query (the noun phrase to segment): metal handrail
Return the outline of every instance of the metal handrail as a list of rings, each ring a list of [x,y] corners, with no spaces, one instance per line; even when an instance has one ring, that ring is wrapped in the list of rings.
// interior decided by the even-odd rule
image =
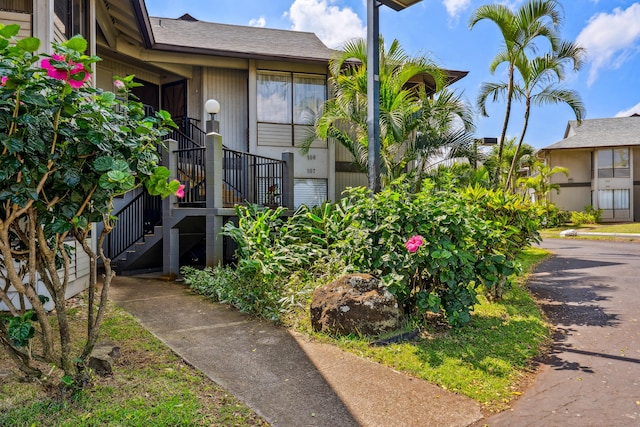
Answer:
[[[283,185],[284,161],[243,152],[223,147],[222,151],[223,181],[222,186],[224,207],[231,207],[237,204],[252,203],[272,207],[280,205]],[[118,226],[106,237],[105,250],[109,258],[114,259],[119,256],[135,243],[144,241],[146,234],[152,233],[154,227],[162,225],[162,201],[160,197],[148,195],[144,190],[113,215],[118,218]],[[204,141],[205,133],[193,124],[192,131],[201,134],[201,144],[180,130],[173,130],[165,138],[178,141],[178,149],[174,152],[177,156],[177,179],[185,185],[185,195],[177,203],[177,207],[206,207],[206,178],[207,174]]]
[[[117,218],[117,224],[107,236],[105,246],[106,255],[111,259],[115,259],[127,250],[132,245],[144,240],[146,235],[151,234],[156,226],[162,225],[162,199],[158,196],[151,196],[146,191],[142,191],[116,213],[112,214]]]

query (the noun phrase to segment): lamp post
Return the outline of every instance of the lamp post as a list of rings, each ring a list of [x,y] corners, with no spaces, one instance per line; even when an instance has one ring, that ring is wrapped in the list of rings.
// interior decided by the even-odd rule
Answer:
[[[379,100],[380,96],[379,91],[379,6],[385,5],[397,11],[400,11],[422,0],[367,0],[367,117],[368,139],[368,177],[369,189],[375,193],[379,192],[381,188],[380,181],[380,137],[379,116],[380,112]]]
[[[223,207],[223,160],[222,137],[219,132],[219,122],[214,118],[220,111],[220,103],[212,98],[205,102],[204,109],[211,116],[206,122],[205,153],[205,192],[206,198],[205,202],[206,212],[205,249],[205,260],[207,266],[211,267],[223,263],[223,239],[220,234],[223,224],[223,216],[215,212]]]
[[[215,118],[216,114],[218,114],[220,110],[220,105],[218,101],[214,99],[210,99],[206,101],[204,106],[205,110],[209,115],[209,120],[206,121],[206,133],[213,133],[211,132],[219,133],[219,122]]]
[[[488,146],[497,145],[497,138],[493,137],[482,137],[484,138],[474,139],[474,160],[473,169],[477,171],[478,159],[478,146]]]

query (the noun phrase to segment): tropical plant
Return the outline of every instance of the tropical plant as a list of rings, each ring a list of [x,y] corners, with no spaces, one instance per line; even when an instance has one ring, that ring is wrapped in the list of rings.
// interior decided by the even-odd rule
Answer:
[[[518,96],[524,99],[525,104],[524,121],[523,126],[513,160],[510,166],[506,181],[506,188],[515,189],[515,182],[511,182],[516,167],[518,155],[527,131],[532,104],[537,105],[564,103],[570,106],[579,124],[586,112],[580,96],[577,91],[557,87],[558,83],[565,79],[564,68],[566,62],[572,62],[574,71],[579,70],[582,64],[585,51],[572,42],[563,41],[556,52],[529,60],[523,57],[524,64],[518,63],[517,67],[523,82],[517,88]]]
[[[498,27],[502,36],[502,46],[490,65],[490,70],[493,74],[501,64],[507,63],[506,104],[504,120],[498,144],[498,164],[502,164],[502,152],[511,113],[511,108],[515,90],[515,72],[518,64],[526,63],[527,52],[535,53],[539,39],[546,39],[550,44],[552,52],[556,52],[561,44],[558,35],[558,28],[562,20],[560,5],[556,0],[529,0],[515,11],[503,4],[490,4],[481,6],[473,12],[469,22],[469,28],[472,29],[479,22],[486,19],[495,23]],[[488,93],[493,94],[493,101],[497,100],[497,96],[502,90],[503,84],[484,83],[481,88],[477,103],[482,115],[488,116],[485,103],[487,98],[482,95]],[[500,178],[497,174],[494,178],[494,186],[498,185]]]
[[[421,170],[429,156],[444,146],[455,146],[467,143],[470,139],[469,134],[472,129],[471,115],[469,109],[458,96],[450,91],[443,89],[446,75],[434,62],[425,57],[409,57],[395,39],[385,51],[384,40],[380,41],[380,127],[382,184],[385,185],[405,172],[410,163],[417,160]],[[360,170],[366,171],[368,166],[367,95],[367,52],[365,40],[359,39],[347,43],[340,55],[330,62],[330,89],[334,96],[328,100],[322,114],[315,119],[314,134],[309,137],[303,149],[308,149],[315,138],[332,138],[347,149]],[[424,86],[413,82],[416,77],[425,74],[431,75],[435,82],[436,93],[433,97],[427,96]]]
[[[182,189],[178,181],[166,182],[170,171],[158,166],[159,158],[156,148],[165,126],[173,124],[167,112],[160,112],[154,117],[145,117],[141,104],[88,86],[91,65],[100,59],[84,55],[88,42],[78,36],[54,47],[54,55],[39,55],[40,41],[32,37],[16,40],[18,25],[0,25],[0,183],[0,256],[3,266],[0,272],[0,300],[9,312],[0,316],[0,344],[25,375],[44,377],[42,362],[64,371],[63,384],[81,386],[85,375],[84,365],[96,341],[106,305],[112,274],[109,261],[101,250],[104,239],[116,224],[111,215],[113,198],[144,185],[151,194],[166,196]],[[84,251],[89,259],[87,335],[82,343],[72,342],[65,300],[71,276],[71,256],[74,251]],[[125,98],[133,84],[133,76],[118,80],[119,95]],[[100,290],[97,285],[96,258],[102,259],[105,270]],[[102,222],[105,226],[99,235],[90,236],[93,222]],[[97,241],[97,254],[92,248],[90,237]]]
[[[568,169],[560,166],[551,167],[541,162],[537,161],[532,163],[532,174],[531,176],[518,179],[517,183],[524,189],[530,189],[534,191],[537,203],[541,203],[548,213],[551,204],[549,197],[552,190],[555,190],[558,194],[560,190],[559,184],[551,182],[551,177],[556,174],[561,173],[568,177]]]

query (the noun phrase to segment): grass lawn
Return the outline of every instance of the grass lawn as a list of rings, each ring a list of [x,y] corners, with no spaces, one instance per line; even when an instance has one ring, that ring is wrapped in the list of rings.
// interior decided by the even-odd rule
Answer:
[[[586,224],[582,226],[576,227],[569,225],[562,227],[551,228],[542,230],[540,233],[543,238],[558,238],[561,231],[573,228],[578,231],[591,232],[614,233],[627,233],[640,234],[640,223],[624,223],[622,224]],[[578,238],[581,239],[606,240],[623,240],[627,241],[632,240],[638,240],[638,238],[631,238],[607,236],[592,236],[585,235],[581,236],[567,237],[574,239]]]
[[[408,342],[392,344],[384,347],[372,346],[371,341],[365,338],[350,338],[336,339],[335,343],[346,350],[371,359],[479,401],[486,412],[495,412],[506,409],[510,401],[520,394],[531,380],[535,369],[531,360],[542,354],[550,341],[550,327],[526,288],[526,276],[538,263],[548,256],[548,251],[533,248],[525,251],[523,259],[525,273],[500,302],[491,303],[481,296],[481,303],[476,306],[471,323],[461,328],[453,329],[443,326],[424,329],[418,339]]]
[[[18,369],[10,369],[13,365],[4,352],[0,351],[0,414],[0,426],[142,426],[266,426],[267,424],[252,411],[199,372],[187,365],[125,312],[111,305],[108,314],[103,324],[102,337],[115,343],[121,348],[121,355],[114,368],[114,376],[105,378],[94,377],[94,387],[87,389],[70,399],[60,398],[57,387],[52,385],[44,387],[37,382],[22,382]],[[82,322],[86,305],[80,297],[71,301],[79,307],[72,309],[76,332],[83,330],[86,324]]]

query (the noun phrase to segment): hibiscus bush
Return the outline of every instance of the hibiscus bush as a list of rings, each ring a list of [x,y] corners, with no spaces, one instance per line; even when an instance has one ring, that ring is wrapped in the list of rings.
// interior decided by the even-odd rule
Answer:
[[[101,251],[104,238],[116,226],[111,214],[113,198],[144,185],[150,193],[165,196],[176,193],[181,187],[178,181],[168,181],[169,171],[160,165],[156,146],[172,122],[168,113],[160,112],[154,117],[145,117],[142,105],[128,96],[133,80],[132,75],[119,80],[116,87],[118,94],[90,87],[91,67],[100,58],[84,55],[88,43],[79,36],[54,46],[54,55],[37,54],[41,42],[36,38],[15,39],[20,28],[16,25],[0,26],[0,229],[0,299],[8,311],[0,316],[0,344],[26,375],[41,377],[54,366],[64,373],[63,383],[81,385],[86,376],[84,365],[97,339],[112,276],[110,262]],[[65,296],[69,284],[71,256],[74,250],[86,252],[90,260],[91,272],[89,286],[87,333],[81,343],[74,343],[70,334]],[[105,271],[99,295],[96,280],[96,259],[101,257]],[[104,224],[102,234],[91,236],[92,225],[96,221]],[[97,254],[92,248],[90,237],[97,240]],[[37,293],[42,286],[46,287],[47,295]],[[51,313],[44,307],[56,308]]]
[[[270,313],[280,313],[283,307],[281,303],[290,299],[289,290],[298,288],[291,286],[291,278],[300,272],[357,271],[379,276],[399,301],[407,315],[421,318],[429,312],[441,315],[451,324],[460,325],[468,322],[479,291],[498,299],[509,285],[509,278],[517,269],[516,257],[521,250],[538,239],[539,216],[538,207],[529,203],[521,196],[477,187],[436,189],[433,183],[426,180],[417,194],[406,181],[399,180],[375,195],[363,187],[347,190],[339,202],[312,209],[304,207],[285,220],[282,210],[257,209],[253,207],[237,207],[240,225],[226,224],[224,232],[238,243],[237,279],[224,285],[237,289],[239,295],[251,297],[251,304],[241,303],[242,308],[259,314],[265,310],[266,297],[259,302],[254,301],[258,291],[276,304],[271,306]],[[198,276],[198,282],[203,283],[202,276]],[[187,272],[187,281],[192,273]]]

